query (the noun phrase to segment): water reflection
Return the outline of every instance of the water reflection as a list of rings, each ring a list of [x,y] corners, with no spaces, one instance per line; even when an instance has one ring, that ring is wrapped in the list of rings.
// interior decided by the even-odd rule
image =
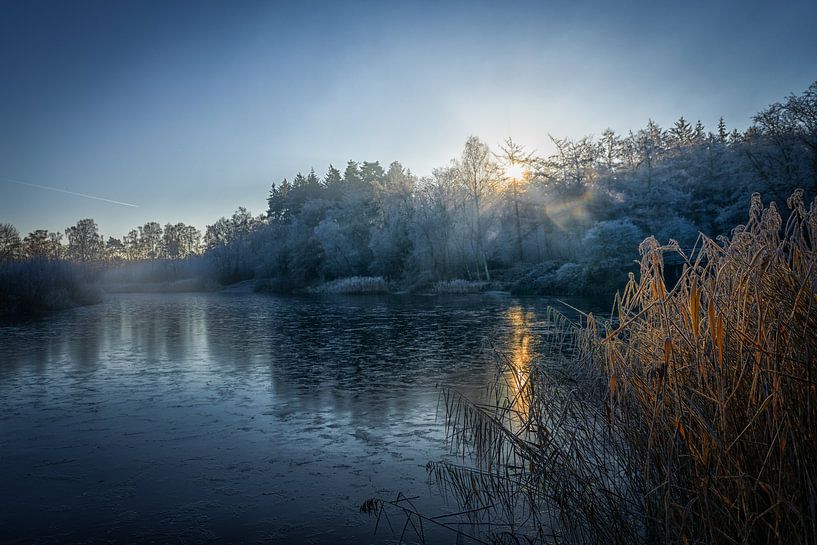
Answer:
[[[512,414],[512,422],[518,426],[526,421],[530,408],[530,393],[527,387],[530,369],[535,354],[533,349],[534,341],[533,327],[536,323],[536,314],[531,310],[515,305],[508,309],[506,316],[511,328],[508,341],[509,355],[506,359],[506,364],[503,376],[503,381],[507,389],[507,397]]]
[[[446,456],[444,437],[437,420],[438,383],[452,385],[476,399],[495,378],[495,355],[483,349],[486,337],[512,362],[508,383],[520,390],[532,361],[547,301],[517,301],[507,298],[281,298],[256,295],[180,294],[111,297],[105,304],[69,311],[20,327],[0,327],[0,483],[7,493],[0,496],[0,541],[36,542],[55,535],[66,541],[149,541],[200,542],[205,534],[214,542],[261,541],[335,543],[371,541],[371,522],[356,510],[365,498],[400,493],[419,496],[418,505],[429,512],[443,512],[442,499],[428,491],[424,463]],[[516,408],[525,415],[524,397]]]

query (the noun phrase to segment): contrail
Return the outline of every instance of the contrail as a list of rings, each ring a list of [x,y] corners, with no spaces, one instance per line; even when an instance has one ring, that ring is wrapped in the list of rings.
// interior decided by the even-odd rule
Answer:
[[[109,199],[103,197],[95,196],[63,189],[42,185],[30,183],[8,178],[0,178],[4,181],[20,185],[58,192],[62,193],[86,198],[110,203],[130,207],[134,207],[138,208],[139,206],[135,204]]]

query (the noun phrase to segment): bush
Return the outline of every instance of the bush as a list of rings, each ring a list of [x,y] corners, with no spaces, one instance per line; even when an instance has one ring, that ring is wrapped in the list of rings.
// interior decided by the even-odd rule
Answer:
[[[383,277],[367,277],[356,276],[352,277],[339,279],[313,287],[308,290],[311,293],[334,294],[362,294],[385,293],[389,292],[388,286]]]

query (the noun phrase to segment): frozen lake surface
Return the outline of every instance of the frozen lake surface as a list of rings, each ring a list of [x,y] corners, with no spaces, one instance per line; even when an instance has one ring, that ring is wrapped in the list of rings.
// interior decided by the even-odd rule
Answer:
[[[397,541],[403,520],[392,518],[397,535],[383,525],[374,535],[374,519],[358,511],[362,502],[371,497],[394,498],[398,492],[419,498],[414,503],[431,516],[452,511],[427,477],[425,463],[448,457],[437,411],[440,384],[454,385],[478,397],[494,376],[495,362],[487,341],[511,353],[522,338],[547,327],[545,309],[552,300],[483,296],[447,297],[292,297],[219,293],[110,296],[103,304],[58,313],[24,324],[0,326],[0,543],[237,543],[384,543]],[[454,536],[429,529],[428,543],[455,543]]]

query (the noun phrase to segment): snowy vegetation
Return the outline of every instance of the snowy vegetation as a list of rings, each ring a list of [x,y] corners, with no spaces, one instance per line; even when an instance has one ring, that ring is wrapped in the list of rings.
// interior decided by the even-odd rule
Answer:
[[[315,293],[340,294],[365,294],[388,293],[389,289],[387,284],[383,278],[379,276],[375,277],[356,277],[343,278],[319,285],[310,289],[310,292]]]
[[[459,294],[476,293],[484,291],[491,285],[487,282],[471,281],[460,279],[454,279],[456,280],[440,281],[434,284],[434,293],[447,294]]]
[[[688,248],[702,231],[716,237],[742,222],[750,196],[755,190],[780,204],[798,186],[813,195],[817,186],[817,82],[801,95],[794,95],[759,112],[747,131],[729,130],[722,120],[712,132],[681,118],[667,130],[650,121],[645,127],[621,136],[608,129],[599,138],[553,139],[557,153],[540,158],[510,140],[494,152],[476,137],[468,138],[460,157],[420,178],[396,161],[384,169],[378,162],[349,162],[342,173],[331,165],[322,179],[313,171],[272,185],[266,217],[253,219],[244,209],[207,228],[206,244],[217,278],[228,282],[251,278],[273,278],[283,287],[307,286],[346,277],[376,275],[414,289],[425,289],[454,278],[484,283],[499,280],[520,293],[581,293],[610,291],[626,280],[640,241],[652,234],[665,243],[671,238]]]
[[[747,131],[730,130],[722,119],[711,131],[682,117],[667,130],[650,120],[645,127],[622,135],[606,129],[599,137],[551,138],[557,152],[542,158],[509,139],[494,151],[477,137],[468,138],[459,157],[421,178],[396,161],[384,168],[379,162],[348,162],[343,172],[330,165],[322,178],[312,170],[271,185],[266,213],[255,217],[244,208],[207,226],[204,235],[188,225],[149,222],[119,239],[110,237],[104,242],[93,219],[83,219],[62,234],[38,230],[22,239],[12,225],[0,225],[0,260],[39,258],[111,263],[126,268],[158,260],[182,265],[167,266],[166,282],[198,275],[226,284],[253,279],[260,289],[284,291],[309,288],[349,277],[379,277],[396,288],[429,291],[457,279],[506,287],[518,293],[584,293],[612,291],[626,280],[640,241],[651,234],[664,244],[671,238],[687,249],[701,232],[714,236],[725,234],[742,221],[751,193],[758,192],[768,199],[782,204],[795,188],[805,189],[807,198],[817,193],[817,81],[801,94],[793,95],[758,112]]]

